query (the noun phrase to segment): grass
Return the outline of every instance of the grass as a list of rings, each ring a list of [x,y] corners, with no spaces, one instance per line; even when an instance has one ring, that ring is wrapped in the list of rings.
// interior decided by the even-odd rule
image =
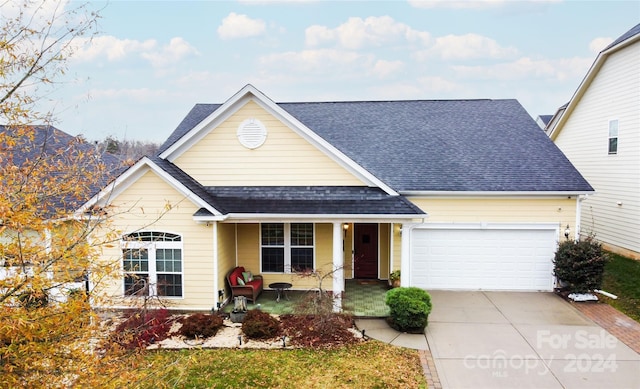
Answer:
[[[426,388],[426,382],[417,351],[392,346],[375,340],[371,340],[360,344],[327,350],[300,349],[278,350],[238,349],[164,350],[146,353],[144,363],[138,364],[134,377],[128,376],[125,382],[118,382],[120,378],[105,379],[115,387],[121,386],[141,388],[196,387],[219,388],[378,388]]]
[[[612,306],[635,320],[640,322],[640,262],[617,254],[609,253],[610,261],[606,264],[603,283],[602,290],[618,295],[618,299],[602,298]]]

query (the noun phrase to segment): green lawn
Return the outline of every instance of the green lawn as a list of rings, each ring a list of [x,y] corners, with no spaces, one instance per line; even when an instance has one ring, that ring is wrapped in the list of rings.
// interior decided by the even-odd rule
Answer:
[[[632,259],[615,254],[609,253],[610,259],[605,268],[602,290],[612,293],[618,296],[616,300],[603,297],[606,302],[635,320],[640,322],[640,261],[636,261]]]
[[[369,388],[427,388],[426,382],[417,351],[392,346],[378,341],[371,340],[364,343],[327,350],[296,349],[288,350],[223,349],[164,351],[147,352],[143,363],[137,364],[133,376],[104,378],[109,387],[162,388],[174,387],[185,388]]]

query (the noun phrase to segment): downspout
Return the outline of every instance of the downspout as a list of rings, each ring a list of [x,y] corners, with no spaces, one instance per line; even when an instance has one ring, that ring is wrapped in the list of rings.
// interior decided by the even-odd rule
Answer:
[[[581,219],[582,201],[586,200],[588,196],[589,195],[578,195],[576,203],[576,212],[575,229],[574,240],[577,241],[580,239],[581,227]]]

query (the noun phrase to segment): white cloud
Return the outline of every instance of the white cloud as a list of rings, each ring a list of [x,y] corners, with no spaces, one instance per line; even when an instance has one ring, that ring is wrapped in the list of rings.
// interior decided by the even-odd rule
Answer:
[[[450,94],[454,92],[462,91],[464,88],[460,85],[452,82],[448,80],[441,77],[420,77],[417,81],[421,88],[421,90],[428,92],[429,96],[440,96],[443,94]]]
[[[99,36],[89,40],[79,40],[72,56],[73,60],[88,62],[103,58],[110,62],[120,61],[128,59],[133,56],[139,57],[150,62],[153,67],[158,68],[167,66],[175,63],[191,55],[197,55],[198,51],[181,37],[173,37],[168,44],[160,47],[157,41],[152,39],[143,41],[124,39],[120,39],[113,36]]]
[[[412,7],[426,9],[439,8],[462,9],[481,9],[498,8],[515,4],[536,4],[557,3],[563,0],[409,0],[408,2]]]
[[[342,74],[346,71],[351,72],[355,68],[361,69],[365,68],[370,69],[373,62],[373,57],[353,52],[348,52],[330,49],[322,49],[320,50],[305,50],[298,52],[287,52],[268,55],[260,58],[260,64],[264,67],[268,67],[270,71],[300,73],[332,73],[339,69]]]
[[[144,88],[138,88],[136,89],[93,89],[88,93],[92,99],[99,99],[120,100],[124,99],[147,103],[150,101],[159,100],[162,96],[166,96],[167,92],[163,90]]]
[[[401,61],[397,61],[377,60],[374,64],[370,72],[374,76],[381,79],[385,79],[390,77],[399,72],[404,68],[404,63]]]
[[[96,37],[90,40],[79,40],[76,42],[79,46],[74,50],[73,59],[81,61],[92,61],[104,57],[109,61],[114,61],[121,60],[133,53],[147,52],[154,49],[157,45],[156,40],[150,40],[142,41],[126,39],[119,39],[113,36],[106,35]]]
[[[590,51],[596,54],[603,50],[606,47],[614,41],[614,39],[607,37],[599,37],[594,39],[589,43],[589,47]]]
[[[509,80],[507,81],[520,80],[549,79],[560,81],[575,78],[581,78],[587,71],[592,61],[591,59],[578,57],[556,60],[535,60],[525,57],[512,62],[498,64],[490,66],[454,66],[453,68],[459,76],[474,79]]]
[[[141,57],[150,61],[151,65],[157,68],[164,67],[176,63],[189,56],[198,54],[197,50],[181,37],[173,37],[168,45],[166,45],[159,50],[155,50],[141,53]]]
[[[424,8],[428,9],[433,8],[450,8],[459,9],[468,8],[475,9],[501,7],[509,2],[505,0],[409,0],[408,2],[412,7],[419,8]]]
[[[380,17],[368,17],[365,19],[358,17],[352,17],[335,29],[331,29],[325,26],[315,25],[306,29],[305,33],[306,45],[310,47],[316,47],[325,44],[337,43],[341,47],[349,49],[361,49],[367,47],[377,47],[401,41],[416,42],[426,44],[430,38],[429,33],[415,30],[405,24],[397,22],[392,18],[388,16],[382,16]]]
[[[441,37],[435,39],[435,44],[426,50],[414,53],[419,60],[423,60],[429,57],[438,57],[447,60],[452,60],[486,58],[506,58],[515,56],[518,52],[516,48],[510,47],[501,47],[495,40],[476,34],[467,34],[463,35],[449,35]]]
[[[217,30],[218,34],[221,39],[230,39],[243,38],[262,35],[266,30],[266,23],[259,19],[252,19],[245,15],[232,12],[228,16],[223,19],[222,23]]]

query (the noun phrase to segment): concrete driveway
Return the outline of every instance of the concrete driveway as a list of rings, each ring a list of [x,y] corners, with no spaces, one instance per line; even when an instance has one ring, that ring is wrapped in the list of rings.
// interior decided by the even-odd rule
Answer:
[[[426,333],[427,342],[434,361],[442,388],[640,388],[640,355],[583,315],[570,304],[552,293],[430,291],[433,307]]]

